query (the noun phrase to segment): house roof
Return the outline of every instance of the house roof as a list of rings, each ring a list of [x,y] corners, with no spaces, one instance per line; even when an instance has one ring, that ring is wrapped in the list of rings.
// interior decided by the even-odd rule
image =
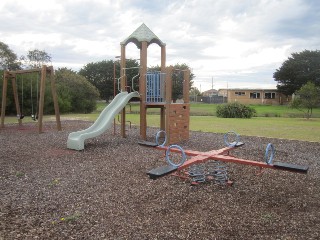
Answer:
[[[219,91],[215,89],[211,89],[203,92],[204,93],[215,93]]]
[[[145,41],[148,43],[148,46],[153,43],[155,43],[159,45],[160,46],[165,46],[166,44],[161,41],[144,23],[139,27],[128,37],[123,41],[122,40],[121,45],[126,45],[131,42],[133,42],[140,50],[141,48],[141,43]]]

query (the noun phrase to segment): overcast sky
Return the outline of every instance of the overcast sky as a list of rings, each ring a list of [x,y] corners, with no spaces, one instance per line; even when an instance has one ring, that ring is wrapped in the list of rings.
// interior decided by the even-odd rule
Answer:
[[[294,52],[299,52],[305,49],[312,50],[320,50],[320,4],[318,0],[161,0],[27,0],[0,0],[0,41],[6,43],[18,56],[26,55],[28,51],[36,49],[43,50],[51,54],[54,68],[65,67],[78,70],[88,63],[111,59],[120,54],[120,42],[125,39],[144,22],[167,46],[167,64],[185,63],[189,65],[195,75],[195,86],[204,91],[212,88],[276,88],[276,83],[272,76],[276,69]],[[160,47],[156,44],[151,44],[148,49],[148,66],[160,65]],[[127,58],[139,58],[139,51],[134,44],[130,43],[127,47]]]

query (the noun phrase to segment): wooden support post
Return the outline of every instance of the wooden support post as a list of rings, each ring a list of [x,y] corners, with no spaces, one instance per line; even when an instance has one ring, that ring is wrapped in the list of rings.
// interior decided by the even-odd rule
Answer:
[[[166,46],[164,45],[165,46],[161,46],[161,72],[165,72],[166,64]]]
[[[170,143],[170,120],[169,115],[170,107],[172,99],[172,80],[173,66],[166,68],[166,84],[165,89],[166,95],[165,106],[166,110],[165,123],[166,128],[167,142]]]
[[[139,90],[140,94],[140,134],[143,140],[146,140],[147,123],[147,119],[146,96],[146,83],[147,63],[147,48],[148,46],[146,41],[141,42],[140,57],[140,62],[141,66],[140,73]]]
[[[160,130],[166,131],[165,130],[166,123],[165,120],[165,107],[161,107],[160,110]]]
[[[166,104],[171,104],[172,98],[172,79],[173,67],[171,66],[167,68],[166,69]]]
[[[45,86],[46,77],[47,69],[46,65],[43,65],[41,71],[40,88],[40,92],[38,114],[38,132],[41,133],[43,132],[43,116],[44,104]]]
[[[51,85],[51,91],[53,99],[55,113],[57,128],[58,131],[60,131],[62,130],[60,118],[60,113],[59,108],[57,95],[55,82],[54,71],[52,66],[51,66],[49,67],[48,67]]]
[[[166,71],[166,46],[164,45],[162,46],[161,47],[161,73],[165,73]],[[164,131],[165,131],[166,125],[166,110],[165,106],[162,106],[160,112],[160,129]],[[166,99],[166,90],[164,96]]]
[[[187,70],[183,72],[184,76],[183,91],[183,97],[184,103],[189,103],[190,100],[189,97],[190,80],[190,71],[188,68]]]
[[[4,128],[4,121],[5,117],[6,103],[7,92],[8,78],[8,72],[6,71],[4,71],[3,76],[3,82],[2,97],[1,114],[1,128]]]

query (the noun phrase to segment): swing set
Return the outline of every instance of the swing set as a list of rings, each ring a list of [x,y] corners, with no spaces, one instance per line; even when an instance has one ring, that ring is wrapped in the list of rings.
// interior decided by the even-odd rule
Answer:
[[[39,77],[40,73],[37,73],[36,82],[36,108],[34,109],[34,96],[33,84],[33,80],[31,77],[30,84],[30,96],[31,112],[31,116],[32,120],[37,121],[38,119],[38,112],[35,112],[33,111],[38,109],[39,95]],[[26,87],[24,83],[25,79],[23,74],[20,74],[20,89],[19,89],[18,78],[17,76],[16,80],[18,97],[19,100],[19,90],[20,90],[20,98],[19,103],[21,103],[20,110],[20,114],[18,111],[17,115],[18,120],[19,119],[23,119],[25,116],[24,105],[25,105],[24,101],[25,97],[25,93],[24,92]]]
[[[43,114],[44,110],[45,88],[45,84],[47,76],[49,77],[51,84],[51,90],[53,101],[56,120],[57,128],[58,131],[61,131],[61,125],[59,109],[54,76],[54,71],[52,66],[48,67],[43,64],[42,68],[38,68],[25,70],[9,71],[5,71],[3,77],[2,105],[1,106],[1,128],[5,127],[4,123],[5,115],[8,85],[8,81],[11,80],[13,93],[19,126],[22,126],[22,120],[25,116],[24,107],[26,99],[25,98],[25,90],[26,86],[25,81],[30,81],[30,94],[31,116],[32,120],[38,121],[38,131],[39,133],[43,132]],[[34,80],[31,78],[24,78],[24,75],[29,74],[33,74],[36,73],[36,83],[34,87]],[[17,84],[19,75],[20,84]],[[34,92],[36,92],[36,96],[34,96]]]

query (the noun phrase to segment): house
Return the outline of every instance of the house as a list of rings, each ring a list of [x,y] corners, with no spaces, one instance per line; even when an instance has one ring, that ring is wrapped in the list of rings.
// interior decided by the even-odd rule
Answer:
[[[210,97],[218,95],[218,90],[215,89],[212,89],[202,92],[202,96],[206,97]]]
[[[211,103],[217,104],[226,102],[226,97],[220,96],[218,96],[218,90],[212,89],[211,89],[204,92],[202,92],[201,96],[194,96],[190,95],[190,101],[193,102]]]
[[[291,96],[287,96],[281,93],[279,93],[277,89],[244,89],[237,88],[233,89],[219,89],[218,91],[218,95],[221,96],[227,97],[227,99],[228,103],[237,102],[245,104],[255,104],[276,105],[283,105],[287,104],[291,102],[292,98]]]

